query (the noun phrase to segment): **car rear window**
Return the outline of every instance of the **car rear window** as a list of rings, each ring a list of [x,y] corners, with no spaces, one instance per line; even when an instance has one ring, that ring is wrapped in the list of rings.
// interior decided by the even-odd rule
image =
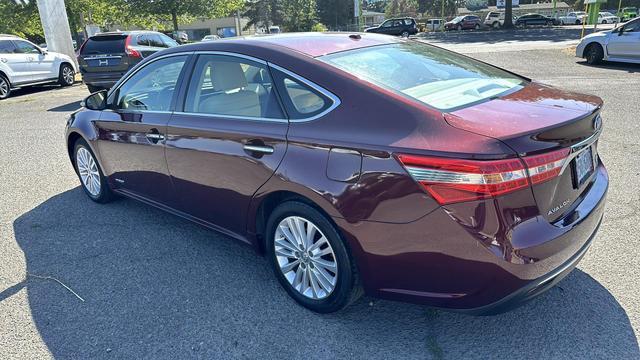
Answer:
[[[443,49],[417,42],[408,42],[391,45],[376,46],[326,55],[318,58],[332,65],[364,80],[422,102],[440,110],[449,111],[467,106],[519,90],[526,84],[524,79],[500,69]]]
[[[89,55],[94,54],[106,54],[123,53],[125,50],[125,43],[126,35],[122,35],[106,36],[97,36],[89,38],[87,42],[84,45],[81,50],[81,54]]]

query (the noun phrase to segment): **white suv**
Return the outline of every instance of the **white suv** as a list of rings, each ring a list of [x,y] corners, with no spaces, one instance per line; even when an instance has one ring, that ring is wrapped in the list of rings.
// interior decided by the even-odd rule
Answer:
[[[40,48],[32,43],[28,41],[15,36],[7,35],[0,35],[0,100],[9,97],[11,90],[25,86],[32,85],[50,83],[58,83],[62,86],[68,86],[74,84],[76,69],[74,61],[68,56],[59,53],[49,52]]]

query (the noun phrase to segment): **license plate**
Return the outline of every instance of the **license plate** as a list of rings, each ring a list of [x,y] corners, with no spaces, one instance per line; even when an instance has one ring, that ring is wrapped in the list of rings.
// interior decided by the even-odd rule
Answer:
[[[593,148],[589,147],[581,153],[575,158],[575,170],[576,180],[579,188],[589,177],[593,171],[593,160],[592,149]]]

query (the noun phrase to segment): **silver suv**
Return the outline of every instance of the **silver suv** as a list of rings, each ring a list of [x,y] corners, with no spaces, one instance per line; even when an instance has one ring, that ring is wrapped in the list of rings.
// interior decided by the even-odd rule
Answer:
[[[16,36],[6,35],[0,35],[0,100],[9,97],[12,90],[26,86],[49,83],[58,83],[62,86],[68,86],[74,83],[76,69],[74,61],[68,56],[58,53],[50,52],[41,48],[26,40]]]

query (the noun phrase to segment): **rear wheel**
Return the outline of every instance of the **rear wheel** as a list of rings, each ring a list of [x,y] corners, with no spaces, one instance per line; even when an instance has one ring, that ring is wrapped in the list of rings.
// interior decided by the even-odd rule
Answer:
[[[409,36],[409,32],[408,31],[404,31],[401,33],[401,37],[406,38],[410,37]]]
[[[456,29],[458,30],[456,31],[461,31],[462,30],[462,26],[460,25],[461,24],[457,25]]]
[[[497,21],[493,23],[492,26],[495,29],[499,29],[501,26],[499,22]]]
[[[10,84],[6,77],[2,75],[0,75],[0,100],[8,98],[10,96],[11,88]]]
[[[67,64],[62,64],[60,68],[59,74],[59,78],[58,83],[62,86],[68,86],[72,85],[75,81],[75,72],[71,65]]]
[[[585,53],[585,56],[587,63],[592,65],[600,63],[603,59],[604,55],[603,49],[601,45],[596,43],[593,43],[588,46]]]
[[[581,23],[581,21],[580,20],[576,20],[575,23],[575,25],[580,25]]]
[[[82,138],[76,141],[74,148],[74,161],[77,173],[81,182],[82,188],[91,200],[100,203],[106,203],[112,200],[113,194],[103,173],[92,151],[88,145]]]
[[[277,279],[291,297],[301,305],[313,311],[324,313],[334,312],[344,308],[359,298],[362,292],[356,267],[339,233],[329,220],[317,210],[307,204],[295,201],[288,201],[276,207],[270,215],[266,228],[266,250]]]
[[[479,30],[480,29],[480,25],[478,24],[477,23],[474,27],[475,30]]]

